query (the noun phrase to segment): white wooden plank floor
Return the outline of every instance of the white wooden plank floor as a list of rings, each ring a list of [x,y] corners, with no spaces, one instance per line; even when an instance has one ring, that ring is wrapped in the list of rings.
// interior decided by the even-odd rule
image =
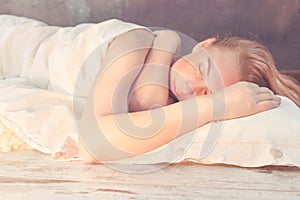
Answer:
[[[74,200],[81,199],[192,199],[286,199],[300,199],[300,168],[294,167],[280,167],[270,166],[259,168],[241,168],[232,166],[212,165],[211,166],[195,164],[189,162],[168,166],[150,173],[134,174],[117,171],[103,165],[96,165],[86,164],[81,161],[63,162],[53,162],[49,156],[32,150],[26,150],[22,151],[14,152],[0,154],[0,162],[1,166],[0,175],[0,199],[5,200],[26,199],[30,200],[35,199],[62,199],[66,200],[70,199]]]

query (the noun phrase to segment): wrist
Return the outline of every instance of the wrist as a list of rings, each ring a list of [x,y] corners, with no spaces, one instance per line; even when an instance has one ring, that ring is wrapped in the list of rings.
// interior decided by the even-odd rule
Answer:
[[[212,116],[212,107],[213,109],[212,99],[211,95],[201,95],[196,97],[198,113],[199,115],[199,122],[198,127],[202,126],[214,120]]]
[[[154,48],[164,50],[169,52],[176,53],[181,44],[181,40],[179,35],[174,31],[170,30],[161,30],[163,31],[158,31],[154,40],[152,48]]]

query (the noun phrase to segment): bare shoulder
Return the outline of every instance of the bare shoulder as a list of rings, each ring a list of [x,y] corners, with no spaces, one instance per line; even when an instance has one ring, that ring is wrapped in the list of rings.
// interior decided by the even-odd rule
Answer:
[[[112,40],[107,48],[106,53],[106,59],[110,60],[115,58],[118,56],[123,55],[128,52],[141,49],[150,49],[152,46],[153,41],[155,37],[151,32],[145,29],[137,28],[139,29],[134,29],[121,34],[117,36]]]

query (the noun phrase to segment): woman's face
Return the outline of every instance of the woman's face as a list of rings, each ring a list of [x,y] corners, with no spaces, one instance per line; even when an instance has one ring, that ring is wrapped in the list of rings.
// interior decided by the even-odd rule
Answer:
[[[211,93],[228,86],[233,84],[239,81],[240,79],[238,71],[238,54],[231,50],[226,50],[211,46],[206,48],[198,48],[191,53],[182,57],[178,60],[171,66],[170,81],[170,88],[173,94],[181,101],[195,96],[204,95]]]

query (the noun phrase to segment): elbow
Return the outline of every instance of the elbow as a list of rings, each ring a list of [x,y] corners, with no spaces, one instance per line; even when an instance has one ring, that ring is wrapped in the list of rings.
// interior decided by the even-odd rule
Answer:
[[[151,94],[153,95],[148,94],[138,93],[135,97],[136,103],[140,110],[148,110],[157,108],[163,106],[167,105],[168,99],[168,95],[167,93],[156,95]]]
[[[153,109],[166,105],[166,103],[162,100],[151,101],[148,99],[143,99],[139,101],[138,100],[138,105],[140,109],[141,107],[141,110],[148,110]]]

